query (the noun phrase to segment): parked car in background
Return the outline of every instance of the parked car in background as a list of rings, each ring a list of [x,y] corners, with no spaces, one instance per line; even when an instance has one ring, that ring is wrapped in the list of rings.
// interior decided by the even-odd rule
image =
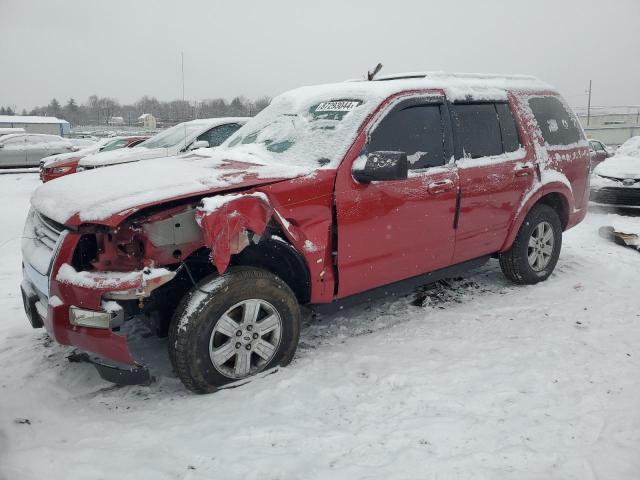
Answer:
[[[183,152],[200,148],[216,147],[220,145],[232,134],[248,121],[248,117],[228,117],[224,118],[198,119],[176,125],[153,136],[140,144],[136,148],[111,152],[103,152],[81,159],[76,171],[81,171],[96,168],[151,159],[171,156]]]
[[[612,150],[606,145],[602,141],[591,139],[589,141],[590,154],[591,168],[593,169],[600,163],[612,155]]]
[[[40,179],[45,182],[70,174],[76,173],[77,166],[80,160],[85,157],[100,152],[106,152],[116,150],[122,148],[130,148],[135,146],[149,138],[145,136],[130,136],[126,137],[105,138],[100,140],[90,147],[71,153],[54,155],[43,159],[40,164]]]
[[[0,136],[8,135],[9,134],[26,133],[25,129],[24,128],[14,127],[16,128],[8,127],[0,127]]]
[[[640,208],[640,135],[626,141],[616,152],[613,156],[603,161],[594,169],[591,181],[591,192],[590,199],[593,203],[605,206],[613,206],[621,208]]]
[[[588,143],[574,114],[554,88],[529,76],[451,75],[436,73],[304,87],[280,96],[217,149],[86,172],[40,186],[34,193],[22,240],[24,275],[22,290],[26,315],[34,328],[45,326],[55,340],[92,353],[91,358],[103,376],[120,381],[150,379],[143,362],[127,344],[127,323],[137,315],[148,315],[159,335],[169,335],[169,356],[180,380],[191,390],[203,393],[292,361],[300,331],[300,304],[339,306],[459,274],[496,256],[506,277],[518,284],[535,284],[549,278],[560,256],[563,232],[583,220],[587,210],[589,161]],[[146,142],[174,146],[174,129]],[[196,132],[181,146],[180,151],[201,140]]]
[[[55,154],[72,152],[77,150],[70,141],[57,135],[39,134],[18,134],[5,135],[0,137],[0,167],[29,167],[38,166],[42,158]]]

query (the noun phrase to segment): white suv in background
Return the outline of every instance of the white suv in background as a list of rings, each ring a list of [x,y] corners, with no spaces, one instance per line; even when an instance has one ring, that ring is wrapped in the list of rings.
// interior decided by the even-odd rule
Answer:
[[[132,148],[98,153],[84,157],[78,164],[77,172],[89,169],[156,158],[172,156],[184,152],[200,148],[217,147],[250,119],[246,117],[221,117],[223,118],[201,119],[181,123],[159,133]]]
[[[71,152],[77,149],[69,140],[56,135],[22,133],[4,135],[0,137],[0,167],[25,167],[38,166],[41,159],[48,156],[63,153]]]

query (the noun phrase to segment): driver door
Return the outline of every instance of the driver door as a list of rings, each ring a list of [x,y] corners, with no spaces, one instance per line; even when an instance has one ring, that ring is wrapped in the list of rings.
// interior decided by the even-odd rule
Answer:
[[[452,259],[455,239],[454,228],[458,190],[458,174],[455,165],[447,163],[452,154],[450,122],[443,96],[436,95],[406,98],[387,109],[368,131],[367,137],[356,140],[364,147],[342,163],[336,182],[335,195],[337,218],[337,233],[338,297],[343,297],[449,266]],[[353,159],[376,151],[398,151],[406,153],[409,161],[408,179],[359,183],[351,175]]]

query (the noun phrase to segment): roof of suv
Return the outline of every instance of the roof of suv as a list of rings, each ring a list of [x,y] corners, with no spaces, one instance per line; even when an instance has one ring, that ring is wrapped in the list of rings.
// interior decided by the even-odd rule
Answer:
[[[366,98],[380,100],[396,93],[408,90],[440,89],[445,91],[450,100],[464,100],[470,97],[482,100],[506,100],[508,91],[520,91],[555,92],[555,88],[533,76],[521,75],[513,75],[435,72],[409,72],[382,76],[372,81],[362,79],[336,83],[303,87],[285,93],[281,96],[302,101],[315,97],[325,100],[331,96],[335,98],[347,98],[351,95],[357,98]]]

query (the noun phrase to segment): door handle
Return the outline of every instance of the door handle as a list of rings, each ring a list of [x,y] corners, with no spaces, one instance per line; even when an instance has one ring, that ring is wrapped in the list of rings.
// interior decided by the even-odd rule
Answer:
[[[533,165],[529,163],[525,163],[518,166],[514,168],[514,170],[515,176],[520,177],[532,175],[534,169]]]
[[[446,180],[438,181],[430,183],[427,188],[429,193],[434,194],[438,194],[443,193],[449,191],[453,189],[453,182],[447,179]]]

